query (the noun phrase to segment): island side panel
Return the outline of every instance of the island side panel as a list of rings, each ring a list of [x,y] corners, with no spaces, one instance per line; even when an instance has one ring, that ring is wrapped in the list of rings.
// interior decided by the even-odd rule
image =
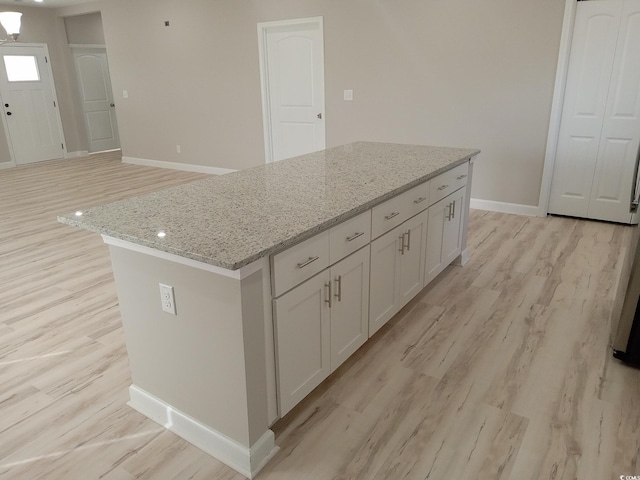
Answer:
[[[272,300],[264,298],[265,289],[263,285],[264,276],[262,269],[241,280],[242,325],[243,329],[246,375],[246,387],[248,402],[250,441],[251,445],[255,444],[265,432],[271,422],[269,418],[268,406],[269,390],[267,385],[268,371],[275,384],[275,367],[268,368],[268,360],[274,361],[273,352],[267,354],[267,346],[269,342],[273,344],[272,328],[267,332],[265,320],[265,299],[268,306]],[[264,261],[268,269],[268,261]]]
[[[247,447],[267,429],[266,412],[250,420],[249,415],[242,304],[242,289],[240,281],[188,266],[109,245],[120,305],[133,384],[205,425]],[[159,283],[163,283],[174,287],[177,316],[161,311]],[[250,421],[255,429],[259,423],[264,423],[261,434],[250,434]],[[261,400],[252,399],[253,406]],[[251,378],[256,372],[250,371]]]

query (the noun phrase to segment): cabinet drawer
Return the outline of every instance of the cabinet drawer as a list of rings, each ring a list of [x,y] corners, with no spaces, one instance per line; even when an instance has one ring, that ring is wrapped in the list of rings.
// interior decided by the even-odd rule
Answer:
[[[450,181],[453,185],[452,191],[455,191],[467,184],[468,172],[468,162],[463,163],[465,164],[460,165],[449,172],[450,176]]]
[[[372,210],[372,216],[371,237],[375,238],[394,228],[409,218],[409,213],[407,207],[407,202],[403,194],[401,194],[390,199],[379,205],[375,206]]]
[[[330,229],[330,265],[349,255],[369,243],[371,238],[371,210],[367,211]]]
[[[414,187],[406,192],[401,194],[405,202],[406,207],[405,207],[408,212],[408,217],[411,217],[425,210],[429,206],[430,188],[430,180]]]
[[[278,297],[283,293],[321,271],[329,266],[329,231],[325,231],[313,237],[282,252],[273,256],[273,266],[274,296]]]
[[[462,186],[466,185],[468,173],[468,163],[465,163],[439,175],[431,180],[431,185],[429,203],[431,205],[457,190]]]

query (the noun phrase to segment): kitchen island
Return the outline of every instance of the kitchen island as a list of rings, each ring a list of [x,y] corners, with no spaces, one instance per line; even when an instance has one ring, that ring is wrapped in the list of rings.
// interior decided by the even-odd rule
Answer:
[[[59,221],[100,233],[110,249],[133,383],[130,389],[130,405],[250,478],[278,451],[270,427],[320,383],[451,262],[464,263],[472,163],[479,150],[358,142],[125,200],[60,216]]]

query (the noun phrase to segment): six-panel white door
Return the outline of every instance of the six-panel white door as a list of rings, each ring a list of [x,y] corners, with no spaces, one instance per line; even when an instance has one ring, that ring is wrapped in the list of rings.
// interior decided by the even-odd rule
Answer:
[[[593,185],[589,205],[588,217],[625,223],[631,222],[629,208],[635,181],[634,176],[640,143],[640,0],[625,0],[622,10],[617,46],[613,64],[613,69],[600,140]]]
[[[48,55],[44,46],[0,46],[0,97],[2,102],[4,121],[8,132],[8,136],[15,163],[19,165],[64,157],[64,151],[60,118],[55,97],[53,83],[48,63]]]
[[[106,53],[81,50],[75,50],[73,55],[79,86],[80,96],[90,152],[96,152],[121,148],[120,145],[114,101],[111,84]]]
[[[640,0],[607,0],[607,1],[578,2],[557,151],[549,203],[549,212],[566,215],[628,223],[632,220],[630,209],[635,180],[634,176],[640,136],[640,6]]]
[[[264,43],[262,52],[263,86],[265,100],[265,137],[267,162],[276,161],[325,149],[324,88],[324,64],[322,19],[309,19],[300,21],[284,22],[275,22],[271,24],[261,24],[260,34]]]

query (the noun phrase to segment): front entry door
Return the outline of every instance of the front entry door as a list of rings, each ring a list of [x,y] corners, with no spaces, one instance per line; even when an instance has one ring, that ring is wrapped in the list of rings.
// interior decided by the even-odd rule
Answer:
[[[74,49],[74,61],[79,84],[80,96],[87,134],[90,152],[94,152],[117,149],[120,147],[115,108],[109,72],[106,52],[93,49]]]
[[[324,90],[323,22],[321,17],[306,19],[259,24],[260,52],[262,76],[265,130],[266,162],[276,161],[325,149]]]
[[[0,47],[0,95],[5,126],[14,161],[19,165],[65,157],[61,125],[46,46],[31,46],[11,45]]]

